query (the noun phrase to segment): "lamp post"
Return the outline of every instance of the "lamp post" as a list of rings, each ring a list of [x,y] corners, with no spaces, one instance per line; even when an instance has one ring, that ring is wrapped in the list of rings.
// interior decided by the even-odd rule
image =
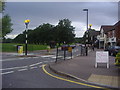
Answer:
[[[25,33],[26,38],[25,43],[25,55],[27,55],[27,35],[28,25],[30,21],[29,19],[28,19],[24,21],[26,26]]]
[[[83,11],[87,12],[87,19],[86,26],[86,30],[85,43],[86,53],[86,57],[88,53],[88,49],[86,45],[86,42],[88,42],[88,38],[87,40],[88,36],[88,9],[83,9]]]

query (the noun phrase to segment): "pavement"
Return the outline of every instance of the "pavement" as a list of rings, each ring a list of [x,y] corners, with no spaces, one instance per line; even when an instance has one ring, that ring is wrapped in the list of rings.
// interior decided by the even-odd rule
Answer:
[[[115,57],[111,56],[109,56],[109,63],[110,67],[108,69],[107,66],[104,62],[104,64],[98,64],[98,66],[96,69],[95,66],[96,51],[102,51],[98,49],[93,50],[95,51],[90,51],[88,54],[88,56],[79,56],[69,60],[60,60],[56,63],[53,63],[49,64],[49,68],[56,73],[62,75],[69,77],[74,78],[78,80],[95,84],[97,84],[110,87],[116,88],[120,88],[119,85],[120,87],[120,68],[114,65],[115,61]]]
[[[40,50],[32,51],[28,51],[28,52],[27,56],[25,54],[25,53],[20,54],[16,52],[2,52],[0,55],[2,55],[1,58],[3,59],[14,58],[19,57],[35,57],[43,55],[54,55],[56,53],[56,49],[51,49],[51,52],[47,52],[47,50]]]

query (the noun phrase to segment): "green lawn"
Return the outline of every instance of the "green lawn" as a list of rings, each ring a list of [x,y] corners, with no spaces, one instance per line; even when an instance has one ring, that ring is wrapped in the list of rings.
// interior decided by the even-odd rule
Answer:
[[[25,50],[25,44],[21,44],[13,43],[2,43],[2,52],[17,52],[17,45],[22,45],[23,46],[23,50]],[[47,45],[38,45],[32,44],[28,44],[28,51],[42,50],[46,49]]]

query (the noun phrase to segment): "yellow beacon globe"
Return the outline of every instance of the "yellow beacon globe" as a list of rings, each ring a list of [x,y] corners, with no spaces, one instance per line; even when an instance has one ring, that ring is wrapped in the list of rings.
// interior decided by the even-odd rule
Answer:
[[[28,22],[30,22],[29,18],[27,21]]]
[[[29,19],[24,21],[25,23],[29,23],[31,21]]]

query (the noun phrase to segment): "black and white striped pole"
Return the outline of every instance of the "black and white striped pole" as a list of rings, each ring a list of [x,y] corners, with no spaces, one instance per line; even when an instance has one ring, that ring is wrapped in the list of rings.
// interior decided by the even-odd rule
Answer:
[[[29,21],[28,19],[24,21],[26,26],[25,33],[25,39],[26,37],[25,44],[25,55],[27,55],[27,35],[28,25],[30,21],[30,19]]]

